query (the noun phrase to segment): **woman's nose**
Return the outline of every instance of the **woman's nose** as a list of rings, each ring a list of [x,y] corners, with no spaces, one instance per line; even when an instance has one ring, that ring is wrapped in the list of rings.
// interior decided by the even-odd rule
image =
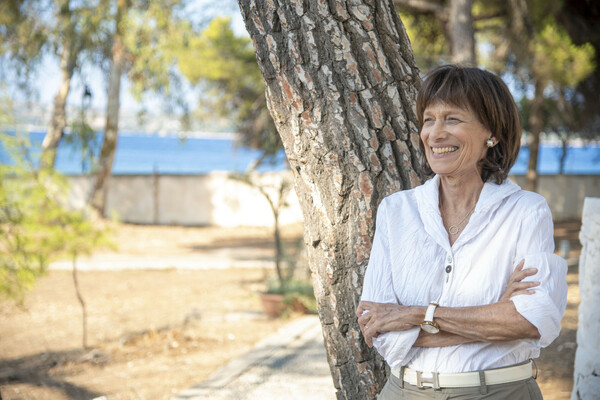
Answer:
[[[443,120],[438,119],[430,126],[430,130],[429,135],[430,139],[434,140],[440,138],[444,138],[447,134],[445,126]]]

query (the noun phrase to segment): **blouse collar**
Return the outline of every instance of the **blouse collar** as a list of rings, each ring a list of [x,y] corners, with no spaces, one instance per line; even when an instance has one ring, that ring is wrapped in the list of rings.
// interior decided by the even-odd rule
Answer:
[[[522,188],[507,179],[501,184],[497,184],[489,182],[485,182],[474,211],[468,223],[455,243],[453,247],[469,240],[480,232],[488,223],[496,210],[503,200]],[[415,196],[417,201],[418,209],[426,231],[443,247],[449,251],[451,250],[446,229],[444,228],[439,207],[439,189],[440,179],[439,175],[436,175],[424,184],[415,189]]]

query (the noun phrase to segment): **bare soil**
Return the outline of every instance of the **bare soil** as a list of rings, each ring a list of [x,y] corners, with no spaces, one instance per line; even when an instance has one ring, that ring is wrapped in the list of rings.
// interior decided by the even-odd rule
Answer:
[[[274,273],[270,268],[241,268],[221,270],[152,270],[82,271],[78,273],[80,288],[86,302],[88,323],[87,350],[82,347],[82,311],[73,286],[72,274],[68,271],[50,271],[27,296],[23,309],[12,303],[0,303],[0,394],[2,399],[83,399],[88,400],[103,396],[110,400],[133,399],[167,399],[177,392],[199,383],[231,359],[246,352],[257,342],[289,321],[285,319],[268,319],[263,315],[258,293],[265,288],[265,277]],[[253,250],[262,257],[272,257],[273,242],[270,230],[259,228],[198,228],[115,225],[114,237],[119,247],[115,254],[183,255],[216,248],[226,251]],[[570,399],[577,326],[577,309],[579,302],[577,265],[568,268],[569,293],[562,334],[549,348],[543,350],[537,364],[539,371],[538,381],[547,400]],[[556,240],[567,239],[571,245],[571,257],[577,257],[580,248],[578,238],[579,222],[556,224]],[[301,236],[301,227],[292,227],[283,233],[291,246]]]

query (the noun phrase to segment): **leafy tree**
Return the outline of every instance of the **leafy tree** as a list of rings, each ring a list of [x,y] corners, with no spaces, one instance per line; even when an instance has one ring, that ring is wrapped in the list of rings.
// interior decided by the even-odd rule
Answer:
[[[0,3],[0,60],[1,64],[0,73],[0,79],[4,82],[9,80],[16,81],[18,87],[28,92],[32,90],[29,84],[31,75],[39,65],[48,41],[48,34],[46,30],[39,27],[40,21],[34,16],[39,15],[39,3],[22,0],[7,0]]]
[[[581,114],[578,107],[578,103],[574,97],[577,84],[591,74],[595,68],[594,61],[594,48],[588,43],[578,46],[574,45],[566,32],[554,23],[550,21],[538,35],[534,45],[533,55],[535,60],[532,70],[532,76],[536,77],[536,92],[543,88],[543,92],[532,99],[524,98],[520,103],[525,129],[531,133],[528,179],[528,187],[534,191],[536,187],[534,171],[537,171],[537,149],[541,132],[552,133],[558,136],[562,143],[563,150],[560,162],[560,172],[563,172],[568,140],[582,131]]]
[[[575,45],[564,29],[557,25],[555,17],[560,10],[559,4],[530,0],[514,15],[513,28],[514,36],[511,42],[510,51],[504,52],[503,57],[510,73],[521,80],[525,93],[531,92],[528,118],[524,125],[528,127],[529,141],[528,146],[530,155],[527,176],[527,190],[537,190],[537,166],[540,138],[545,126],[543,111],[545,98],[552,98],[556,101],[569,99],[563,94],[575,88],[577,84],[593,72],[596,67],[593,61],[595,56],[593,47],[589,44]],[[563,115],[564,126],[568,128],[568,109]]]
[[[156,0],[116,0],[114,12],[106,15],[106,22],[110,22],[112,35],[108,42],[111,46],[105,47],[104,59],[109,61],[106,118],[104,136],[93,187],[90,197],[92,205],[103,215],[105,204],[107,181],[111,173],[118,139],[121,80],[126,73],[132,84],[134,94],[140,100],[145,92],[152,91],[185,109],[185,101],[173,87],[177,88],[180,83],[179,77],[175,71],[176,59],[173,49],[181,46],[180,42],[194,37],[191,27],[183,12],[186,2],[177,0],[162,1]]]
[[[567,31],[575,45],[584,45],[588,43],[593,46],[595,55],[593,60],[596,66],[595,71],[578,83],[574,90],[567,93],[566,100],[572,108],[576,126],[573,130],[583,138],[588,140],[600,138],[600,104],[597,100],[600,87],[600,4],[596,2],[590,2],[583,0],[563,0],[562,8],[556,17],[557,23]]]
[[[59,58],[60,80],[59,88],[54,99],[53,110],[42,145],[42,153],[40,159],[40,169],[53,168],[56,156],[56,150],[68,124],[66,109],[66,105],[71,86],[71,81],[78,68],[83,61],[85,53],[91,52],[104,41],[102,19],[108,5],[105,0],[99,0],[93,3],[68,0],[60,0],[36,2],[23,0],[12,0],[2,6],[7,10],[6,17],[2,21],[1,30],[4,41],[3,50],[6,62],[12,73],[20,78],[22,87],[28,87],[31,72],[39,67],[39,62],[44,55],[53,54]]]
[[[84,211],[72,211],[67,208],[66,194],[69,190],[65,178],[51,169],[38,171],[30,154],[30,143],[25,135],[0,133],[1,148],[8,154],[9,161],[0,165],[0,299],[13,299],[22,303],[25,292],[32,287],[36,279],[45,273],[51,260],[66,254],[75,260],[78,255],[88,253],[95,247],[109,244],[107,230],[90,220]],[[0,110],[0,121],[15,125],[10,119],[11,109]],[[4,101],[4,105],[10,107],[10,101]]]
[[[281,142],[266,106],[265,86],[256,63],[255,53],[250,38],[236,36],[231,27],[231,18],[217,17],[198,36],[187,41],[178,51],[178,60],[180,70],[192,84],[206,90],[201,99],[201,107],[203,107],[203,115],[215,114],[233,119],[235,127],[243,136],[243,143],[249,147],[262,149],[264,154],[261,160],[266,156],[275,154],[281,147]]]

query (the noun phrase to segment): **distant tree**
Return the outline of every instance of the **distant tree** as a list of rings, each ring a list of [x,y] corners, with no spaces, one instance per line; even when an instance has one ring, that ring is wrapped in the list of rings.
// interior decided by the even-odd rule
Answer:
[[[394,0],[400,11],[413,17],[408,20],[409,26],[414,25],[426,28],[426,34],[435,24],[433,20],[437,20],[437,24],[442,30],[450,55],[449,62],[474,66],[478,64],[475,49],[475,32],[473,18],[473,6],[474,0]],[[419,37],[420,44],[425,42]],[[409,37],[417,38],[419,34]]]
[[[531,0],[514,14],[514,21],[520,21],[521,30],[515,29],[515,36],[512,42],[511,51],[507,51],[504,55],[509,67],[508,71],[521,80],[525,92],[531,88],[534,95],[530,98],[529,115],[524,125],[528,128],[529,139],[528,143],[529,158],[526,189],[533,191],[537,190],[537,168],[539,147],[541,134],[547,124],[544,118],[544,103],[546,98],[550,98],[560,104],[561,99],[565,100],[564,93],[572,90],[584,79],[594,71],[594,49],[590,44],[574,45],[570,37],[564,29],[557,25],[555,17],[560,10],[555,4]],[[561,117],[565,127],[569,127],[569,112],[567,108]]]
[[[118,137],[118,128],[120,104],[120,92],[121,80],[126,64],[127,53],[123,42],[124,28],[124,20],[129,9],[131,0],[117,0],[116,5],[116,12],[112,21],[114,27],[110,51],[108,58],[109,62],[108,84],[105,122],[103,141],[98,162],[97,170],[94,177],[94,181],[90,195],[90,204],[97,209],[100,215],[104,215],[104,211],[106,198],[106,186],[107,180],[111,174]]]
[[[39,20],[33,16],[37,10],[35,2],[27,2],[23,0],[0,1],[0,79],[4,84],[11,79],[20,88],[27,92],[31,91],[30,79],[32,73],[40,63],[43,55],[43,51],[48,41],[46,30],[38,28]]]
[[[121,80],[126,73],[132,84],[134,93],[139,100],[145,92],[152,91],[166,98],[181,102],[182,97],[173,93],[171,85],[179,83],[177,74],[173,72],[176,62],[176,54],[172,49],[181,47],[180,42],[193,38],[193,31],[182,12],[186,2],[178,0],[161,1],[157,0],[116,0],[114,12],[106,16],[106,20],[111,26],[112,37],[108,42],[109,46],[105,46],[103,56],[109,65],[106,116],[104,136],[94,180],[94,184],[90,196],[91,204],[104,216],[107,183],[111,174],[118,139]]]
[[[576,130],[581,138],[589,140],[600,140],[600,103],[597,99],[600,92],[600,3],[583,0],[563,0],[561,9],[556,18],[558,24],[568,32],[575,45],[584,45],[588,42],[594,49],[594,60],[595,67],[594,72],[578,83],[574,90],[566,95],[566,100],[573,110],[574,119],[577,124]]]
[[[249,169],[254,169],[264,158],[275,153],[282,148],[281,140],[277,134],[274,124],[266,106],[265,86],[256,63],[255,51],[249,38],[236,36],[231,27],[231,18],[217,17],[196,37],[186,42],[178,51],[178,60],[181,71],[191,83],[204,90],[201,100],[202,115],[216,114],[231,119],[237,131],[242,134],[243,144],[263,151],[263,157]]]
[[[22,88],[29,89],[31,73],[36,70],[43,56],[47,54],[54,54],[59,58],[60,76],[59,88],[54,98],[52,113],[43,141],[40,162],[40,169],[53,168],[58,145],[68,124],[66,109],[67,100],[71,87],[71,81],[86,52],[92,51],[102,40],[102,17],[107,1],[101,0],[95,5],[68,0],[56,0],[48,2],[35,2],[23,0],[13,0],[0,4],[0,28],[3,44],[0,51],[11,74],[18,78]],[[8,75],[2,79],[11,79]]]

